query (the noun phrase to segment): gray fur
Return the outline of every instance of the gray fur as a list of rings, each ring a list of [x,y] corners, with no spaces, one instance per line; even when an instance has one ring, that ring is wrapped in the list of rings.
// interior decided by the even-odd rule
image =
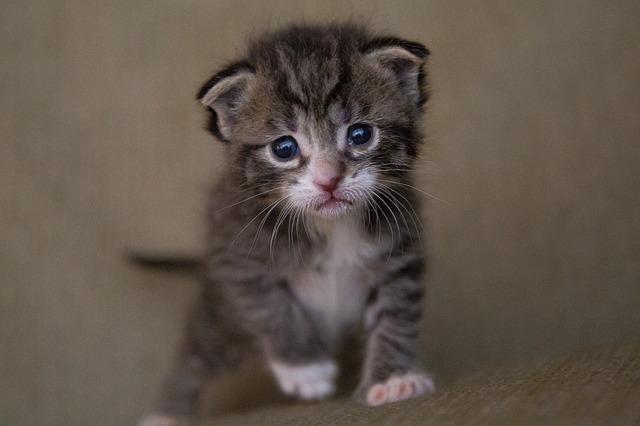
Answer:
[[[238,364],[247,344],[263,353],[267,359],[294,366],[331,360],[355,338],[363,343],[362,373],[356,396],[361,401],[369,388],[393,376],[417,370],[415,344],[420,319],[424,262],[420,234],[418,197],[413,187],[411,172],[422,140],[418,125],[425,99],[423,65],[428,52],[422,45],[390,37],[372,37],[365,29],[348,25],[294,26],[265,36],[250,44],[247,57],[212,77],[197,96],[210,112],[209,130],[225,142],[227,167],[213,191],[207,220],[209,227],[203,292],[189,322],[184,345],[157,411],[174,415],[193,415],[203,380]],[[287,189],[303,182],[316,159],[317,155],[347,182],[353,181],[353,206],[333,217],[323,217],[285,201]],[[281,165],[268,159],[268,146],[274,139],[289,134],[299,135],[313,155],[297,159],[295,163]],[[377,144],[368,150],[354,152],[340,148],[339,135],[344,127],[362,121],[376,127]],[[372,189],[361,189],[356,182],[364,175],[375,177]]]

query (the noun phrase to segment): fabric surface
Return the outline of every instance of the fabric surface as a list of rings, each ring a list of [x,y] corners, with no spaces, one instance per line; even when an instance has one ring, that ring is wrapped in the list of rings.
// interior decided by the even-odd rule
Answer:
[[[375,408],[362,407],[344,399],[327,402],[258,408],[245,414],[224,416],[213,420],[202,420],[202,426],[286,425],[315,426],[334,425],[527,425],[622,425],[636,426],[640,424],[640,343],[604,348],[556,360],[519,364],[479,373],[429,397]]]

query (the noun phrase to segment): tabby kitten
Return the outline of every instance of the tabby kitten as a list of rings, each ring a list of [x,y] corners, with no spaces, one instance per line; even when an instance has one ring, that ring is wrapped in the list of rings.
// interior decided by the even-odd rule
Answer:
[[[262,353],[282,392],[310,401],[332,395],[338,370],[335,358],[347,342],[362,341],[361,381],[355,392],[356,399],[371,406],[412,398],[433,391],[433,381],[417,367],[415,347],[421,310],[423,265],[417,197],[411,175],[421,141],[418,125],[425,101],[423,65],[429,52],[423,45],[391,37],[376,37],[352,24],[319,26],[294,26],[267,35],[251,44],[246,57],[216,74],[202,87],[197,97],[210,113],[209,130],[224,143],[226,168],[212,195],[208,218],[209,231],[203,292],[191,317],[181,354],[155,414],[146,419],[144,425],[170,424],[170,419],[193,415],[204,380],[238,364],[249,345]]]

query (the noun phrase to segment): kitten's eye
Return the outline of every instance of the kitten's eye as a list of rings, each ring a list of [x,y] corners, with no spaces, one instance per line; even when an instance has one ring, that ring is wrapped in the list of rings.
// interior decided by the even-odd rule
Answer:
[[[367,144],[371,141],[373,133],[372,127],[367,124],[359,123],[350,126],[347,131],[347,141],[349,145],[354,146],[363,146]]]
[[[272,142],[271,147],[273,153],[275,157],[279,160],[284,161],[288,161],[293,159],[297,157],[299,153],[298,145],[296,141],[293,137],[289,136],[284,136]]]

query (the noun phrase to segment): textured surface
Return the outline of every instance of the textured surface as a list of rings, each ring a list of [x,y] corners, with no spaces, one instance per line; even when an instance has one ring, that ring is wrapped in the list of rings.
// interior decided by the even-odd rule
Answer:
[[[198,424],[231,426],[252,424],[269,425],[406,425],[410,424],[431,425],[517,425],[521,424],[560,425],[638,425],[640,421],[640,344],[636,344],[593,351],[556,360],[510,366],[478,373],[444,391],[428,397],[373,409],[358,406],[346,400],[340,400],[315,404],[261,408],[241,415],[231,415],[219,418],[214,422],[203,420]]]
[[[640,338],[640,120],[640,2],[619,0],[459,3],[447,1],[244,1],[216,0],[156,1],[5,0],[0,6],[0,389],[0,423],[26,425],[129,425],[148,408],[171,358],[183,315],[196,287],[187,277],[139,270],[121,260],[125,247],[190,252],[200,245],[202,199],[208,184],[224,157],[202,129],[204,117],[194,99],[195,91],[208,76],[242,47],[245,33],[298,19],[365,17],[379,28],[424,42],[433,53],[429,62],[434,91],[427,121],[431,143],[422,169],[420,187],[445,201],[431,200],[428,213],[432,262],[425,326],[425,360],[440,382],[448,383],[483,367]],[[252,392],[248,375],[241,386],[226,378],[221,405],[240,406],[242,393]]]

